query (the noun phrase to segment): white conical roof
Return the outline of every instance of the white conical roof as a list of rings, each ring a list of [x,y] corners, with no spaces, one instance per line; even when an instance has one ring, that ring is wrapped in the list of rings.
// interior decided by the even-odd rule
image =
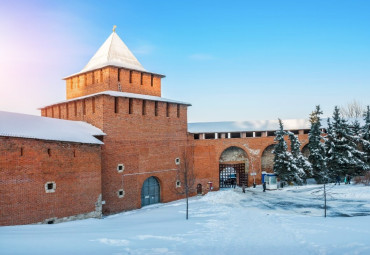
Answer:
[[[125,44],[115,32],[112,33],[98,50],[88,63],[79,73],[82,73],[101,68],[107,66],[114,66],[146,72],[147,72],[128,48]]]

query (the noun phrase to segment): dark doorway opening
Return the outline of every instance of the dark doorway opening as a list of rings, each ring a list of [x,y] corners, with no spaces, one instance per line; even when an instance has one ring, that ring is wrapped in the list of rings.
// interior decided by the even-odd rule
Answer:
[[[203,185],[199,184],[197,186],[197,195],[202,195],[202,186]]]

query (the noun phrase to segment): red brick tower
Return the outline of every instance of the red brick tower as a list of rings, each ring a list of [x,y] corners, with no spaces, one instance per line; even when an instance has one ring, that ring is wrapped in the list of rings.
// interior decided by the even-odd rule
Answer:
[[[132,209],[139,208],[143,205],[174,200],[178,198],[174,190],[176,183],[176,173],[183,156],[187,143],[187,103],[161,98],[161,81],[162,75],[146,71],[119,37],[114,30],[88,63],[80,72],[65,78],[66,82],[67,100],[59,103],[42,108],[42,116],[74,120],[82,120],[92,124],[103,130],[106,134],[102,148],[102,185],[103,213],[107,214]]]

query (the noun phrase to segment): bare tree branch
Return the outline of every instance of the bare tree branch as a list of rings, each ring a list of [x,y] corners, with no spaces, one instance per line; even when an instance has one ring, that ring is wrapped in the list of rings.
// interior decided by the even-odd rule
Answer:
[[[366,110],[364,105],[359,102],[355,100],[354,100],[346,105],[340,107],[340,113],[343,117],[348,118],[358,118],[362,117],[365,111]]]

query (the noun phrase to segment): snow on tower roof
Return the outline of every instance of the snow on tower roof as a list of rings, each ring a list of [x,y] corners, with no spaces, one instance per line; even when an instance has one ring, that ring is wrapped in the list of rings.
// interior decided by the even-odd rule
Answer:
[[[150,73],[140,63],[126,45],[116,33],[114,26],[113,31],[110,35],[83,69],[79,72],[75,74],[65,77],[65,79],[74,76],[87,72],[98,69],[108,66],[114,66],[119,67]],[[164,75],[157,74],[157,75],[164,76]]]
[[[84,96],[71,99],[62,101],[45,106],[40,108],[40,109],[51,106],[66,103],[83,99],[96,96],[102,95],[106,95],[114,97],[122,97],[139,99],[153,101],[166,102],[176,104],[180,104],[184,105],[191,106],[191,104],[185,102],[168,99],[160,97],[147,95],[131,93],[126,92],[110,91],[104,91],[102,92],[101,92]]]
[[[87,123],[80,121],[74,121],[57,119],[24,114],[0,111],[0,136],[16,137],[56,141],[95,144],[102,144],[104,143],[93,136],[107,135],[99,129]]]

